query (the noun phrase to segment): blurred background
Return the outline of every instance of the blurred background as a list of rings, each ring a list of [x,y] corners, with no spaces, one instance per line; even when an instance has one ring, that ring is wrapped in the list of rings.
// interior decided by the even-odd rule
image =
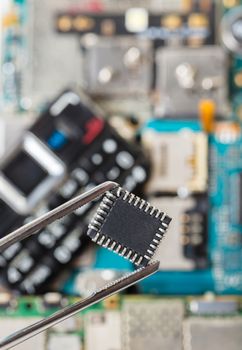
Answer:
[[[159,272],[119,295],[114,296],[17,347],[18,349],[123,350],[180,350],[223,349],[238,350],[242,348],[242,113],[242,2],[238,0],[32,0],[0,0],[0,237],[81,193],[107,180],[115,181],[169,214],[174,219],[156,254],[161,263]],[[85,234],[89,220],[95,210],[95,203],[87,205],[29,238],[6,249],[0,256],[0,336],[4,336],[55,311],[134,269],[130,262],[108,250],[92,244]]]

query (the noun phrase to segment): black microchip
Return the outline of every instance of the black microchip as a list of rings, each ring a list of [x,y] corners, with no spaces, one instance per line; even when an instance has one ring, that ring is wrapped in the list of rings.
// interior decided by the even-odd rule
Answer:
[[[118,187],[111,191],[106,193],[95,216],[91,222],[87,233],[96,243],[116,252],[120,255],[125,257],[137,265],[147,265],[149,261],[153,256],[171,220],[171,218],[164,213],[150,205],[148,202]]]

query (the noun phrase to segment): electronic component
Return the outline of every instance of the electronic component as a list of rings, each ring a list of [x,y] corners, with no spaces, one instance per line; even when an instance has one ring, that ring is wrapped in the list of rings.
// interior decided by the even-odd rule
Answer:
[[[128,37],[102,38],[98,37],[94,39],[93,36],[87,35],[81,40],[84,48],[84,52],[83,73],[85,81],[85,88],[87,92],[93,95],[99,95],[103,96],[110,95],[118,95],[143,94],[148,93],[151,87],[152,81],[153,60],[152,43],[147,39],[139,39],[135,37]]]
[[[57,91],[73,84],[77,84],[84,87],[82,74],[85,69],[82,59],[81,51],[78,43],[81,37],[86,34],[97,35],[98,39],[119,40],[119,36],[129,36],[128,40],[151,40],[155,47],[162,45],[177,45],[181,46],[194,44],[190,38],[196,38],[196,45],[215,44],[215,18],[216,8],[214,0],[204,2],[204,0],[194,2],[189,0],[180,0],[172,1],[162,0],[146,1],[148,0],[114,2],[103,0],[68,3],[64,0],[43,0],[39,2],[33,1],[31,5],[30,28],[33,37],[31,54],[32,58],[29,63],[31,70],[32,92],[31,90],[32,104],[35,108],[41,103],[54,97]],[[122,107],[122,102],[126,104],[125,100],[121,99],[120,103]],[[56,69],[51,69],[54,61]],[[131,100],[132,106],[135,101]],[[96,65],[100,65],[97,60]]]
[[[219,297],[214,296],[208,300],[208,295],[204,298],[199,298],[195,296],[171,298],[158,296],[136,295],[127,295],[121,294],[118,301],[112,309],[107,305],[106,300],[90,307],[65,321],[49,329],[42,336],[45,343],[30,343],[37,340],[38,336],[23,344],[27,349],[31,349],[30,344],[36,345],[37,350],[55,350],[57,347],[62,350],[65,343],[65,349],[78,350],[82,349],[93,350],[99,349],[108,350],[123,350],[136,349],[143,350],[149,345],[150,349],[158,349],[162,346],[168,350],[173,350],[184,349],[193,349],[192,344],[196,350],[201,348],[197,347],[200,343],[204,344],[201,332],[204,330],[208,349],[213,348],[215,336],[220,342],[220,328],[224,328],[226,334],[231,340],[231,332],[235,332],[236,345],[242,320],[241,309],[241,296]],[[21,321],[24,325],[33,321],[33,314],[37,320],[44,317],[50,312],[43,308],[43,296],[36,296],[18,297],[13,298],[14,308],[0,308],[0,319],[1,331],[6,335],[10,331],[21,328]],[[71,304],[80,298],[66,295],[67,303]],[[198,310],[202,313],[205,309],[205,317],[199,316]],[[214,334],[207,333],[210,328],[210,323]]]
[[[46,309],[55,308],[60,308],[66,305],[66,300],[61,294],[52,292],[53,293],[46,293],[43,297],[43,304]]]
[[[242,335],[241,331],[242,327],[242,321],[239,317],[229,318],[209,318],[189,317],[184,323],[184,350],[201,350],[207,348],[218,350],[222,348],[226,349],[237,350],[241,348]]]
[[[91,237],[93,241],[112,250],[128,259],[137,265],[147,265],[150,260],[153,256],[160,242],[166,231],[171,220],[166,214],[133,194],[126,191],[119,187],[107,193],[103,199],[96,214],[90,224],[87,233]]]
[[[72,350],[82,350],[81,340],[79,336],[76,334],[63,334],[65,335],[59,334],[51,334],[48,340],[48,350],[57,350],[55,349],[63,350],[67,350],[65,349]],[[44,349],[39,349],[42,350]]]
[[[193,299],[189,304],[189,309],[192,314],[197,315],[230,315],[237,314],[239,309],[239,306],[237,301],[230,298],[219,299],[211,298],[211,299],[204,297],[206,298],[200,299]]]
[[[240,176],[242,164],[241,145],[242,145],[241,132],[239,125],[235,123],[220,123],[216,125],[215,132],[211,139],[210,149],[211,155],[210,190],[209,194],[210,208],[210,217],[209,234],[212,239],[210,247],[211,265],[216,277],[214,280],[216,291],[225,293],[240,292],[242,288],[241,274],[242,268],[241,254],[242,250],[241,239],[240,212]]]
[[[121,350],[121,313],[116,310],[114,311],[107,311],[103,312],[97,311],[92,311],[86,314],[84,320],[85,344],[85,348],[88,350],[110,350],[108,349],[117,350]]]
[[[214,129],[215,118],[216,114],[216,107],[214,101],[210,100],[201,100],[199,104],[199,115],[201,122],[203,130],[207,133],[211,133]]]
[[[178,300],[171,300],[167,303],[165,300],[154,299],[152,303],[147,300],[140,303],[136,299],[126,301],[123,306],[122,319],[122,350],[143,350],[148,348],[153,349],[163,348],[168,350],[181,349],[182,347],[182,324],[184,312],[184,305]]]
[[[147,150],[152,162],[152,172],[146,189],[150,193],[159,192],[157,193],[165,192],[178,193],[182,196],[186,195],[191,192],[202,192],[206,190],[207,186],[208,164],[208,153],[207,137],[205,133],[197,129],[193,129],[189,123],[184,123],[178,124],[167,121],[150,121],[143,130],[142,135],[142,143]],[[179,169],[179,176],[177,176],[177,169]]]
[[[194,261],[196,268],[203,269],[208,267],[208,249],[207,245],[208,241],[208,216],[207,214],[209,206],[207,195],[206,194],[200,196],[194,197],[194,205],[192,208],[188,208],[184,213],[182,217],[182,229],[184,233],[184,255],[185,257]]]
[[[127,140],[131,140],[130,141],[135,139],[137,135],[137,132],[141,125],[140,120],[133,115],[124,116],[122,115],[115,115],[110,118],[109,117],[109,122],[114,129],[123,137]]]
[[[188,22],[187,20],[188,27],[191,31],[191,33],[188,37],[188,45],[192,47],[199,47],[203,45],[206,41],[206,37],[205,33],[209,31],[209,19],[207,15],[208,14],[196,12],[195,13],[191,13],[188,17]]]
[[[197,8],[196,4],[191,4],[185,7],[183,11],[165,11],[160,4],[155,6],[149,3],[140,7],[135,4],[135,7],[128,6],[122,10],[116,8],[109,12],[106,6],[106,11],[92,12],[88,11],[76,12],[65,10],[56,14],[54,24],[58,32],[62,34],[67,34],[74,33],[82,35],[88,33],[96,34],[104,36],[139,35],[157,41],[159,45],[176,42],[196,46],[202,45],[214,42],[215,36],[214,24],[212,20],[214,11],[212,0],[204,12],[203,6]],[[194,8],[194,12],[187,12],[189,6]],[[156,10],[151,10],[156,6]],[[178,15],[177,12],[183,12]]]
[[[5,309],[11,307],[9,308],[14,308],[15,305],[16,307],[16,303],[14,301],[14,297],[13,299],[11,294],[6,292],[5,293],[1,292],[3,293],[0,293],[0,308],[3,309],[3,308]]]
[[[198,112],[198,105],[201,98],[209,98],[213,100],[216,106],[218,115],[224,115],[227,107],[227,58],[226,53],[219,46],[210,46],[199,48],[166,48],[158,50],[156,58],[157,71],[156,88],[160,96],[161,105],[157,104],[156,114],[160,116],[173,117],[186,119],[193,118],[197,118]],[[210,62],[210,64],[204,64],[205,61]]]
[[[205,268],[207,264],[207,204],[206,199],[202,198],[190,197],[183,199],[176,197],[166,197],[163,196],[159,197],[148,198],[151,204],[158,208],[164,208],[164,210],[170,214],[173,219],[169,228],[169,236],[165,237],[162,243],[158,248],[154,256],[154,258],[160,261],[160,270],[187,271],[199,268]]]

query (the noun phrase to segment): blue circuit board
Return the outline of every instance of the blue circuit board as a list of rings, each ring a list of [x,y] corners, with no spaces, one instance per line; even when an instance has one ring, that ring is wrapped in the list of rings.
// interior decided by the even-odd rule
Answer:
[[[169,294],[201,294],[208,290],[214,290],[214,281],[212,276],[212,272],[210,268],[207,268],[202,270],[184,271],[160,271],[148,279],[143,281],[140,286],[142,292],[146,293]],[[148,128],[154,129],[156,132],[163,133],[176,133],[187,130],[187,131],[200,132],[202,131],[200,123],[198,121],[176,120],[150,120],[143,128],[141,132],[145,132]]]
[[[200,293],[210,290],[220,294],[237,293],[241,293],[242,289],[242,253],[241,190],[242,154],[242,139],[240,131],[234,124],[229,122],[221,125],[208,139],[209,146],[208,199],[208,247],[209,269],[200,271],[196,270],[189,272],[160,272],[144,283],[144,291],[156,291],[160,293]],[[177,130],[186,127],[196,130],[200,128],[198,122],[180,122],[151,122],[150,125],[155,127],[158,131]]]
[[[208,291],[212,291],[219,294],[240,294],[242,290],[242,211],[241,203],[242,179],[242,138],[240,132],[233,123],[227,122],[221,124],[214,133],[208,136],[208,186],[207,190],[208,236],[207,244],[208,262],[208,266],[203,269],[196,269],[189,271],[160,271],[154,275],[140,283],[139,288],[143,293],[164,294],[200,294]],[[163,121],[151,120],[143,127],[141,134],[150,127],[160,133],[174,132],[178,132],[183,129],[190,130],[197,132],[202,130],[199,121]],[[122,270],[132,270],[132,265],[114,254],[104,249],[98,249],[95,261],[93,268],[98,269],[114,268]],[[71,282],[67,283],[65,290],[69,292],[73,289],[75,278],[72,277]]]
[[[161,272],[154,276],[144,283],[144,291],[157,291],[161,293],[200,293],[210,290],[220,294],[237,293],[241,293],[242,289],[242,222],[240,221],[241,215],[241,183],[242,161],[242,139],[240,131],[231,123],[225,123],[223,128],[208,137],[209,146],[208,211],[208,249],[209,267],[207,270],[186,272]],[[169,130],[177,130],[181,128],[188,127],[194,130],[199,130],[199,124],[195,122],[180,122],[159,123],[155,122],[150,124],[160,131]]]
[[[242,228],[240,219],[241,215],[241,186],[240,179],[242,168],[242,140],[240,132],[236,134],[229,133],[226,137],[226,132],[219,135],[211,135],[210,144],[211,163],[210,170],[210,191],[209,189],[210,202],[209,243],[210,257],[212,264],[212,270],[215,289],[218,293],[241,293],[242,289]]]

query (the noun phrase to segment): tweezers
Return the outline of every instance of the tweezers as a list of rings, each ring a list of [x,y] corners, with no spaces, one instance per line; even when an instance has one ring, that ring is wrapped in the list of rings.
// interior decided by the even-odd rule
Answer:
[[[136,283],[158,271],[159,267],[159,262],[155,261],[128,274],[114,281],[93,293],[88,297],[64,308],[41,320],[10,335],[0,340],[0,349],[4,350],[9,349],[44,331],[49,328],[61,322],[94,304]],[[80,207],[101,196],[107,191],[109,191],[118,186],[118,184],[114,182],[109,181],[103,183],[84,193],[72,199],[38,218],[7,235],[0,240],[0,253],[11,245],[32,235],[39,232],[39,231],[55,221],[71,213]]]

